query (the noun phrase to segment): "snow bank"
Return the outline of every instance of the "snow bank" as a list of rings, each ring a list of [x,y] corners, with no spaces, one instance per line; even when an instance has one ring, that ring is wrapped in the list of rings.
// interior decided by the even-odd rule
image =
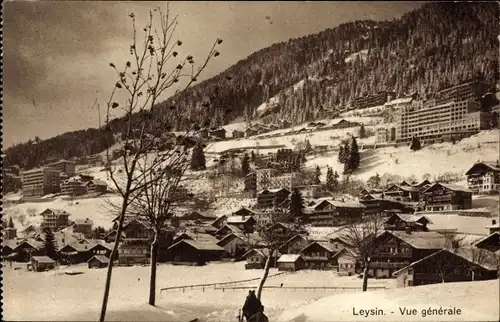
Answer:
[[[303,322],[340,321],[424,321],[497,321],[499,314],[499,297],[498,280],[490,281],[437,284],[397,289],[391,290],[373,291],[361,293],[350,293],[330,296],[302,307],[288,310],[274,321],[299,321]],[[440,307],[447,308],[456,308],[461,310],[461,315],[442,315],[422,316],[422,310],[430,308],[440,309]],[[366,316],[357,315],[361,309],[376,309],[382,309],[386,315]],[[416,309],[418,314],[411,316],[400,314],[400,308]]]

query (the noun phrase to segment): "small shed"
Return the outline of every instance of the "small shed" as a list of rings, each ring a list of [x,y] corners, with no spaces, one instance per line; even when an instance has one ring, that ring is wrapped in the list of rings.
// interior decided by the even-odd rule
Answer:
[[[284,254],[279,258],[277,262],[277,266],[279,271],[297,271],[304,268],[305,266],[305,262],[303,258],[299,255],[295,254]]]
[[[87,261],[89,270],[90,269],[93,268],[104,268],[108,266],[109,262],[109,258],[103,255],[95,255]]]
[[[30,258],[30,263],[33,270],[38,272],[53,269],[55,268],[56,263],[54,260],[47,256],[34,256]]]

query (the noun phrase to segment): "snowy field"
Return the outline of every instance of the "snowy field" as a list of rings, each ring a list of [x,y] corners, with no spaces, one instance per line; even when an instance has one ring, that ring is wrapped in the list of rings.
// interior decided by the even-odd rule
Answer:
[[[498,279],[490,281],[453,283],[438,284],[387,290],[378,290],[373,292],[341,294],[327,297],[299,308],[290,308],[275,321],[293,322],[361,321],[490,321],[498,321],[499,313],[499,294]],[[422,310],[431,308],[439,310],[441,306],[446,309],[452,308],[461,309],[461,315],[440,315],[422,316]],[[376,308],[382,309],[386,315],[364,317],[353,315],[353,308],[358,314],[360,309],[374,309]],[[416,309],[417,314],[412,316],[400,314],[400,308]]]
[[[4,300],[4,320],[97,320],[102,297],[106,270],[88,269],[84,264],[47,272],[37,273],[29,272],[24,269],[14,270],[6,267],[3,272]],[[114,269],[109,306],[109,320],[133,320],[140,316],[142,320],[170,321],[200,317],[205,321],[233,321],[243,303],[248,290],[216,290],[212,289],[188,291],[171,291],[158,293],[157,308],[153,309],[147,306],[149,267],[119,267]],[[159,265],[157,288],[194,284],[200,284],[241,280],[261,277],[263,270],[244,270],[244,263],[215,263],[202,267]],[[327,290],[317,291],[269,290],[263,291],[263,303],[269,316],[279,315],[285,308],[296,307],[332,294],[358,292],[357,290]],[[361,280],[356,277],[339,277],[330,271],[302,271],[268,279],[266,285],[301,286],[318,286],[361,287]],[[393,280],[370,280],[369,285],[393,287]],[[82,271],[81,275],[65,275],[64,271]],[[241,284],[256,288],[258,281]],[[270,275],[278,272],[273,268]]]

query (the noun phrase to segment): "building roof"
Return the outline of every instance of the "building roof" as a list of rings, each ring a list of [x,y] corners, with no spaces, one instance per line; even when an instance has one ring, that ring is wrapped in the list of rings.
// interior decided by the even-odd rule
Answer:
[[[270,253],[270,250],[267,248],[252,248],[244,254],[243,253],[242,258],[246,258],[248,256],[253,253],[256,253],[264,257],[268,257]]]
[[[238,238],[245,242],[247,242],[251,244],[256,245],[260,244],[262,242],[262,238],[256,233],[249,234],[245,234],[241,232],[239,233],[232,232],[217,242],[215,243],[218,245],[224,245],[233,238]]]
[[[67,210],[51,208],[47,208],[41,213],[42,217],[44,213],[48,210],[55,214],[55,215],[62,216],[70,216],[71,214],[66,211]]]
[[[288,245],[289,243],[298,238],[300,238],[306,241],[307,241],[307,238],[304,236],[300,234],[297,234],[293,236],[283,243],[280,247],[280,249]]]
[[[392,215],[388,220],[392,217],[395,216],[399,217],[402,221],[409,223],[414,223],[422,221],[423,218],[428,224],[432,224],[432,221],[427,217],[423,215],[408,214],[396,213]]]
[[[434,187],[439,185],[449,190],[456,192],[466,192],[471,193],[472,191],[465,187],[459,185],[453,184],[448,184],[437,182],[432,184],[424,190],[424,193],[434,188]]]
[[[293,263],[297,261],[298,259],[303,258],[299,255],[297,254],[285,254],[281,256],[280,257],[277,261],[279,263]]]
[[[80,225],[93,225],[93,221],[91,219],[87,218],[85,219],[76,219],[72,222],[75,224]]]
[[[230,224],[242,224],[248,222],[250,219],[255,220],[252,216],[240,216],[235,215],[227,217],[227,223]]]
[[[475,243],[476,246],[485,242],[491,239],[494,241],[498,241],[500,237],[500,232],[496,231],[489,235],[482,238]]]
[[[102,263],[108,264],[109,262],[109,258],[103,255],[95,255],[86,262],[88,262],[93,261],[91,260],[95,259]]]
[[[55,262],[54,260],[47,256],[32,256],[30,260],[34,260],[40,263],[51,264],[55,264]]]
[[[299,251],[302,252],[308,248],[316,244],[328,251],[332,253],[338,252],[334,245],[329,242],[321,241],[316,241],[314,242],[313,242],[302,249]]]
[[[220,231],[224,229],[228,229],[233,232],[236,233],[242,233],[243,235],[243,231],[239,228],[238,227],[231,224],[225,224],[214,233],[217,235],[218,235]]]
[[[469,175],[473,173],[482,167],[494,171],[500,171],[500,166],[498,162],[488,161],[479,161],[481,162],[477,162],[464,174]]]
[[[420,231],[407,233],[406,231],[384,231],[379,234],[378,238],[379,237],[384,234],[390,234],[399,239],[405,242],[415,248],[420,249],[440,249],[445,247],[446,241],[446,237],[439,233],[432,231],[422,232]]]
[[[496,254],[492,252],[486,250],[474,248],[463,248],[456,251],[454,251],[447,249],[442,249],[423,258],[414,262],[407,266],[393,273],[393,276],[397,276],[402,272],[421,263],[441,254],[446,252],[460,257],[485,269],[491,271],[498,270],[498,258]]]
[[[221,247],[216,244],[209,242],[198,241],[192,240],[182,240],[170,246],[169,249],[175,248],[176,247],[182,243],[184,243],[198,250],[207,250],[220,251],[224,251],[224,248]]]

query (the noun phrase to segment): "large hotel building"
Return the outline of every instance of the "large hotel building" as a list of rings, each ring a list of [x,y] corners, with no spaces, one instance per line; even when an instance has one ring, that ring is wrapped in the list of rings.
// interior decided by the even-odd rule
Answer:
[[[43,196],[43,195],[51,193],[56,193],[60,191],[60,172],[57,170],[49,168],[38,168],[22,172],[22,187],[23,197]]]

